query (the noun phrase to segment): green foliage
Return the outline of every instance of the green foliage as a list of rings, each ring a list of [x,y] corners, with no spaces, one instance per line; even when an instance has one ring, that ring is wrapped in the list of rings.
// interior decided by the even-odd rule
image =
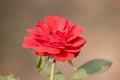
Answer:
[[[96,59],[92,60],[84,64],[78,68],[78,71],[77,69],[75,73],[74,71],[74,73],[71,80],[79,79],[83,78],[94,75],[100,73],[101,73],[109,69],[112,64],[111,62],[106,60],[100,59]]]
[[[0,76],[0,80],[18,80],[20,79],[16,79],[12,76],[14,75],[11,75],[7,76]]]
[[[54,79],[57,80],[65,80],[65,77],[59,72],[58,72],[54,75]]]
[[[37,67],[37,71],[38,73],[44,68],[46,64],[46,60],[44,56],[39,56],[38,58]]]

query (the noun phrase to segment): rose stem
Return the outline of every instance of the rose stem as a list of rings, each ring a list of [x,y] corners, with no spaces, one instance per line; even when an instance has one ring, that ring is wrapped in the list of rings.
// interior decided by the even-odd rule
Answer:
[[[53,60],[51,68],[50,80],[54,80],[55,69],[56,65],[56,61],[54,60]]]

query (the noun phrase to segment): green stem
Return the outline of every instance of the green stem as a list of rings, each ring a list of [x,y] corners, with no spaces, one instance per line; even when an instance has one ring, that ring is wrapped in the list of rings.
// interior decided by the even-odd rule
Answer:
[[[52,63],[51,69],[50,80],[54,80],[54,76],[56,64],[56,63],[55,59]]]

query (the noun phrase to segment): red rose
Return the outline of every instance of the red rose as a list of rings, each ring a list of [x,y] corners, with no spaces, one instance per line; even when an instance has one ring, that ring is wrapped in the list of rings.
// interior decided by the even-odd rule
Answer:
[[[81,50],[81,48],[86,42],[83,38],[78,35],[83,31],[83,28],[80,26],[72,25],[72,22],[69,20],[67,20],[63,18],[61,18],[57,16],[47,16],[45,19],[45,24],[41,23],[43,22],[39,20],[36,25],[37,27],[37,29],[28,29],[28,34],[29,32],[30,36],[24,37],[24,41],[23,46],[25,48],[31,48],[35,50],[36,51],[36,55],[39,56],[50,56],[55,60],[63,62],[66,61],[74,59],[79,54]]]

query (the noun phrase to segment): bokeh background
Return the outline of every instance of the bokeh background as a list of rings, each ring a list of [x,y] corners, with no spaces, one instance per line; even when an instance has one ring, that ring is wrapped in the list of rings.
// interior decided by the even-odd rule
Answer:
[[[35,27],[35,23],[40,19],[42,19],[43,20],[45,16],[51,15],[55,15],[69,19],[73,20],[73,24],[79,24],[83,26],[84,26],[85,31],[81,34],[87,41],[87,43],[82,50],[81,54],[75,59],[73,60],[75,64],[77,67],[89,60],[97,58],[101,58],[109,60],[113,62],[112,66],[108,71],[98,75],[84,79],[81,80],[119,80],[120,78],[120,1],[118,0],[0,0],[0,75],[3,75],[14,74],[14,76],[18,77],[22,80],[45,80],[45,78],[37,73],[35,68],[37,59],[33,51],[31,50],[22,48],[21,44],[22,44],[24,36],[28,35],[26,31],[28,28],[32,28]],[[68,80],[69,80],[69,76],[71,75],[74,70],[67,64],[69,63],[58,63],[57,65],[57,69],[61,71],[67,79]]]

